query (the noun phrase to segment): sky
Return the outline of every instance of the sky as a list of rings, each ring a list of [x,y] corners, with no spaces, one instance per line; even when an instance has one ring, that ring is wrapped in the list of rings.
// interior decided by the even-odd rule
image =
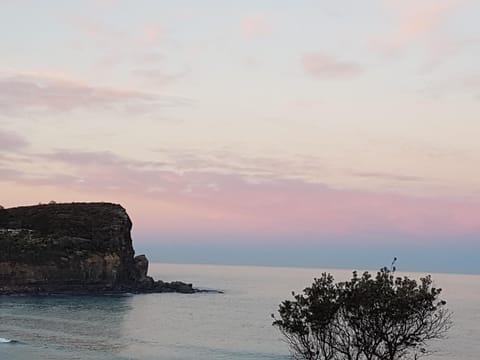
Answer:
[[[29,0],[0,0],[0,204],[9,207],[50,202],[105,201],[123,204],[132,218],[135,246],[156,261],[374,268],[388,264],[398,256],[398,267],[410,270],[480,273],[480,64],[480,2],[472,0],[289,0],[196,1],[130,0],[39,1]]]

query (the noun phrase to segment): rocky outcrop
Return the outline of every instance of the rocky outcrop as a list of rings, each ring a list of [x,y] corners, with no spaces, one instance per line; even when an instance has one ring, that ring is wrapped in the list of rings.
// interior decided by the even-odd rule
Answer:
[[[73,203],[69,204],[53,204],[0,209],[0,294],[35,294],[68,293],[77,294],[133,292],[173,292],[192,293],[196,291],[191,284],[180,282],[167,283],[162,281],[154,281],[148,274],[148,261],[145,255],[135,256],[130,233],[132,227],[132,223],[124,208],[119,205],[108,203]]]

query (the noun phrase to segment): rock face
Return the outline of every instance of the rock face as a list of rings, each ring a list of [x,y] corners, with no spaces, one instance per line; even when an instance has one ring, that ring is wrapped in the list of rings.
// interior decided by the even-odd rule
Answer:
[[[188,293],[196,292],[191,284],[179,282],[168,283],[153,280],[148,274],[148,261],[145,255],[135,256],[130,233],[132,227],[132,223],[124,208],[119,205],[108,203],[73,203],[69,204],[54,204],[0,209],[0,294],[25,294],[74,293],[159,292],[174,291]]]

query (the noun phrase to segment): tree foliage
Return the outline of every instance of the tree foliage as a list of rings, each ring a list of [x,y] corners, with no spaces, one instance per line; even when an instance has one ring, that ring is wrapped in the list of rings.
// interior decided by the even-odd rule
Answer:
[[[272,316],[274,320],[273,325],[279,328],[289,345],[294,359],[303,360],[380,360],[415,359],[430,352],[426,347],[428,340],[441,338],[445,335],[451,324],[451,315],[444,300],[438,299],[442,289],[434,287],[430,276],[423,277],[418,282],[407,277],[395,277],[395,269],[381,268],[374,277],[368,271],[359,276],[355,271],[350,281],[335,283],[333,275],[325,273],[319,278],[315,279],[311,287],[304,288],[303,294],[293,294],[294,300],[283,301],[279,307],[279,317]]]

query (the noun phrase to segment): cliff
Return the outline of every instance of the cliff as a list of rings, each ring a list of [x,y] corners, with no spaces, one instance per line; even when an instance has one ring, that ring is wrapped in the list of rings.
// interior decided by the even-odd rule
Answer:
[[[0,209],[0,294],[100,293],[135,292],[179,292],[190,293],[195,292],[191,284],[179,282],[168,283],[153,280],[148,274],[148,260],[144,255],[136,256],[132,244],[131,233],[132,223],[124,208],[119,205],[108,203],[71,203],[69,204],[53,204]]]

